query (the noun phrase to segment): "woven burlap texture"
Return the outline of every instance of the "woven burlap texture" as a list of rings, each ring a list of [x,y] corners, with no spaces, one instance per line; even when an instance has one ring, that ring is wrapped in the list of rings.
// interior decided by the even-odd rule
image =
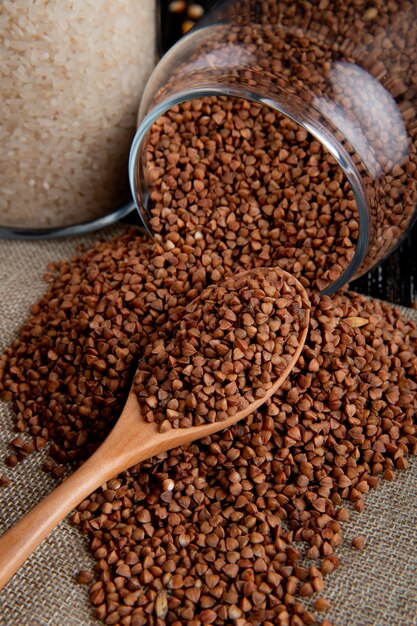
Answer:
[[[343,525],[344,543],[338,552],[343,566],[329,577],[323,594],[333,605],[327,616],[337,626],[417,626],[417,585],[415,572],[417,567],[417,462],[412,458],[409,470],[400,473],[394,482],[386,483],[366,496],[366,508],[361,514],[353,513],[349,522]],[[88,600],[87,588],[76,583],[75,578],[80,569],[91,567],[94,563],[85,538],[65,520],[33,554],[0,594],[0,626],[97,626],[100,622],[94,619]],[[45,290],[43,275],[48,261],[71,257],[80,243],[88,246],[98,239],[96,235],[67,240],[55,240],[43,242],[0,241],[0,351],[9,345],[27,315],[29,308]],[[54,481],[41,470],[42,454],[33,454],[13,470],[8,469],[1,460],[9,453],[8,443],[13,436],[13,420],[10,406],[0,403],[0,473],[8,474],[11,484],[0,491],[0,532],[9,527],[28,509],[42,499],[54,487]],[[350,547],[351,538],[363,533],[367,538],[365,550],[357,552]],[[416,312],[404,309],[404,314],[417,320]],[[111,236],[119,230],[107,230],[104,236]]]

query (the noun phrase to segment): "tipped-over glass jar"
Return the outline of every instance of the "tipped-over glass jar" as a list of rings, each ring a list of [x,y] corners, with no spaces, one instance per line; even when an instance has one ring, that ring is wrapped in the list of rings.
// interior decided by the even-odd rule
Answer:
[[[210,14],[161,60],[146,86],[139,114],[139,125],[130,156],[130,178],[132,193],[143,221],[151,233],[165,221],[166,230],[188,229],[188,234],[212,233],[218,241],[218,254],[232,256],[244,266],[278,264],[318,290],[331,292],[367,271],[393,250],[413,222],[417,198],[417,3],[412,0],[261,0],[230,0],[218,3]]]

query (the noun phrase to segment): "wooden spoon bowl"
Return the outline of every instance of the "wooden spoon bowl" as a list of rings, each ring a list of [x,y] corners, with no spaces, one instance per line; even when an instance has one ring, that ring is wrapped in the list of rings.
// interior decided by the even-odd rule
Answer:
[[[81,502],[104,483],[134,465],[171,449],[208,436],[232,426],[255,411],[276,392],[292,371],[304,346],[308,331],[310,305],[308,297],[302,285],[286,272],[277,268],[272,268],[276,273],[296,286],[304,307],[306,324],[299,333],[299,344],[283,372],[267,390],[264,396],[251,403],[243,410],[237,412],[234,416],[224,420],[185,428],[171,428],[166,432],[161,432],[156,423],[145,421],[136,395],[131,390],[122,413],[109,435],[97,450],[85,463],[28,513],[0,538],[0,590],[5,585],[21,565],[49,533],[57,525]],[[271,267],[239,273],[236,278],[249,277],[260,272],[271,272]],[[197,298],[184,308],[184,312],[195,310]]]

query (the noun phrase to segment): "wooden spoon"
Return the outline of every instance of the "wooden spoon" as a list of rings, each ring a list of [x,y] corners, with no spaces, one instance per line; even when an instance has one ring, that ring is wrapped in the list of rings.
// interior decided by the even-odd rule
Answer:
[[[49,533],[57,525],[81,502],[104,483],[130,467],[161,453],[228,428],[255,411],[270,397],[274,394],[290,374],[301,353],[307,336],[309,319],[310,305],[308,297],[302,285],[286,272],[277,268],[273,269],[285,279],[295,281],[298,291],[302,298],[306,313],[306,326],[300,333],[298,346],[290,362],[282,374],[268,390],[265,396],[251,403],[243,410],[226,420],[185,428],[172,428],[167,432],[159,432],[156,422],[145,422],[136,396],[131,390],[121,415],[107,438],[90,458],[0,538],[0,590],[4,586],[28,557]],[[236,277],[242,278],[261,271],[257,269],[239,273]],[[194,307],[199,298],[195,298],[184,310]],[[271,268],[265,268],[263,272],[270,272]]]

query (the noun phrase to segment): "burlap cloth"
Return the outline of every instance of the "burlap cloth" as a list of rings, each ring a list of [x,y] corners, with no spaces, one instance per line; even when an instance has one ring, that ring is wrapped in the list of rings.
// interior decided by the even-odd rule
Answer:
[[[327,616],[337,626],[417,626],[417,459],[411,459],[409,470],[400,473],[394,482],[385,482],[381,487],[367,495],[365,511],[360,514],[354,513],[343,527],[344,543],[338,552],[343,566],[327,578],[327,584],[323,594],[333,605]],[[85,538],[65,520],[42,544],[0,594],[0,626],[92,626],[101,623],[93,618],[86,587],[76,584],[75,577],[79,570],[94,565]],[[47,262],[69,257],[80,243],[88,245],[97,240],[97,234],[88,237],[44,242],[0,241],[0,350],[7,346],[26,317],[29,308],[46,289],[42,278]],[[13,423],[10,407],[0,402],[0,472],[9,476],[12,484],[0,490],[0,532],[6,529],[53,488],[55,481],[41,470],[42,454],[33,454],[13,470],[8,469],[1,460],[9,453],[8,443],[13,436]],[[350,546],[351,538],[363,533],[367,539],[365,550],[356,553]],[[404,314],[417,320],[417,312],[405,309]],[[104,234],[108,237],[116,232],[113,228]]]

